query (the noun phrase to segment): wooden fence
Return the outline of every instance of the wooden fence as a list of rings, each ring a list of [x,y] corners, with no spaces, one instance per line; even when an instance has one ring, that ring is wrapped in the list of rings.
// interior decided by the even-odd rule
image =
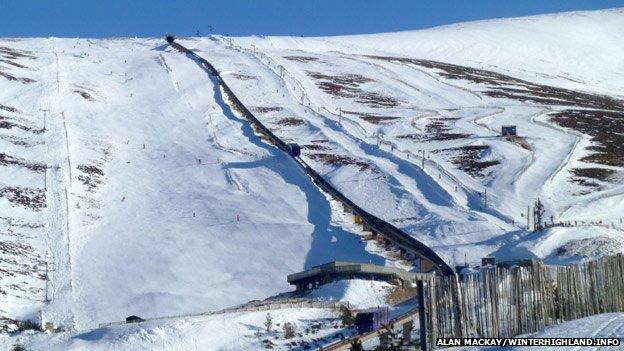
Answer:
[[[428,348],[433,348],[438,337],[511,337],[540,330],[546,326],[601,313],[624,311],[624,256],[620,254],[570,266],[549,266],[536,262],[526,266],[484,268],[479,273],[450,276],[432,276],[424,288]]]

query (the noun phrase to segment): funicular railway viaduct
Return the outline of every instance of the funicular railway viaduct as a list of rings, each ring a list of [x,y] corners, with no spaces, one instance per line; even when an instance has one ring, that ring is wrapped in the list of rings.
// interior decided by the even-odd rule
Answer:
[[[320,189],[331,196],[335,200],[341,203],[344,211],[352,214],[355,222],[362,225],[363,231],[369,233],[374,238],[378,238],[388,246],[393,245],[399,248],[402,257],[415,257],[424,273],[434,271],[439,274],[445,275],[454,274],[453,268],[449,265],[436,253],[430,248],[395,226],[384,220],[369,213],[353,202],[338,190],[307,164],[304,160],[300,158],[295,145],[286,143],[278,137],[268,128],[243,104],[229,87],[215,67],[205,59],[178,43],[173,36],[167,36],[167,42],[175,49],[185,54],[216,79],[227,95],[231,104],[251,123],[254,128],[264,139],[290,155]]]
[[[421,273],[409,272],[399,268],[380,266],[372,264],[339,261],[335,261],[313,267],[308,270],[288,275],[287,279],[289,283],[296,286],[296,290],[300,292],[312,289],[329,282],[344,279],[360,279],[384,281],[392,282],[397,284],[406,285],[413,284],[422,279],[427,274]]]
[[[341,204],[344,211],[353,215],[354,222],[362,225],[362,229],[373,238],[383,242],[387,248],[394,246],[398,247],[402,258],[409,258],[416,263],[422,273],[432,273],[446,276],[455,274],[455,270],[430,248],[413,237],[390,223],[364,210],[349,199],[307,164],[299,155],[299,146],[292,144],[288,144],[279,138],[256,117],[239,99],[229,87],[216,68],[209,62],[192,51],[175,41],[175,36],[167,35],[166,40],[171,46],[194,61],[212,77],[216,80],[226,94],[232,106],[249,121],[256,132],[260,134],[262,138],[290,155],[297,165],[299,165],[312,180],[314,184]],[[391,320],[390,324],[402,327],[404,336],[408,336],[411,332],[415,319],[425,317],[419,314],[419,308],[415,308]],[[330,345],[323,349],[332,350],[347,350],[351,347],[350,339],[346,339],[340,342]],[[378,337],[383,338],[383,331],[374,331],[361,335],[356,336],[362,341]],[[422,279],[418,284],[422,289]],[[418,300],[422,301],[422,293]]]

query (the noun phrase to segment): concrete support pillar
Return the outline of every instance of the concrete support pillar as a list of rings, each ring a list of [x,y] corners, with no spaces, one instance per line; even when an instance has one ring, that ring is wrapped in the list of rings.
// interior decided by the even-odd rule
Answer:
[[[371,228],[369,224],[365,222],[363,224],[363,231],[367,232],[372,230],[371,229]]]
[[[362,222],[361,218],[358,214],[354,214],[354,223],[357,224],[361,224]]]
[[[351,210],[347,205],[343,203],[342,205],[343,209],[344,212],[349,213],[351,212]]]
[[[383,244],[384,242],[384,246],[386,250],[390,250],[391,248],[391,244],[390,240],[384,239]]]
[[[402,327],[402,337],[404,341],[409,343],[411,340],[411,336],[413,329],[413,320],[412,320],[405,322]]]

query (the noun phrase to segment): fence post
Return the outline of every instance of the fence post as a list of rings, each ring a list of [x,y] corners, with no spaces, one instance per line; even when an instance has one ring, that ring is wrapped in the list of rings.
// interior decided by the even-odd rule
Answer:
[[[454,337],[464,337],[463,329],[465,328],[464,321],[464,315],[462,306],[463,300],[463,295],[461,286],[460,282],[460,278],[459,274],[455,274],[452,276],[454,286],[452,290],[454,290],[457,292],[453,298],[454,309],[453,313],[454,317]]]
[[[422,279],[417,281],[417,290],[419,309],[419,316],[420,338],[420,349],[424,351],[428,351],[427,338],[427,330],[426,315],[426,311],[424,299],[424,283]]]

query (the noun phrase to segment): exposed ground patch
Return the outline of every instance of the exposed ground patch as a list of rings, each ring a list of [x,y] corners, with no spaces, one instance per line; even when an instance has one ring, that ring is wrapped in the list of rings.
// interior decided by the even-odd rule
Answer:
[[[249,75],[238,73],[234,73],[230,75],[240,80],[257,80],[257,77]]]
[[[41,141],[33,141],[27,138],[20,137],[8,135],[0,135],[0,139],[4,140],[14,145],[29,148],[37,145],[41,145],[45,142]]]
[[[318,61],[320,60],[316,57],[304,56],[282,56],[286,59],[293,61],[305,63]]]
[[[15,128],[30,132],[37,134],[43,133],[43,129],[38,129],[28,126],[23,123],[18,119],[9,117],[1,116],[0,114],[0,129],[11,129]]]
[[[500,163],[498,160],[492,160],[482,161],[482,155],[485,151],[489,150],[489,146],[485,145],[468,145],[455,148],[442,149],[434,151],[436,153],[447,153],[452,155],[451,162],[464,172],[474,177],[484,177],[487,173],[487,169]]]
[[[596,94],[534,83],[507,75],[491,71],[435,61],[397,57],[369,56],[376,59],[411,65],[415,65],[436,70],[439,75],[449,79],[466,80],[473,83],[482,84],[486,89],[483,94],[497,98],[504,98],[555,106],[573,106],[578,108],[571,108],[558,112],[551,113],[550,121],[555,123],[562,127],[573,129],[591,137],[592,145],[586,149],[593,153],[580,161],[611,166],[624,167],[624,105],[624,101],[606,95]],[[598,171],[594,167],[591,171],[580,169],[572,170],[576,182],[595,188],[599,186],[591,179],[604,181],[611,178],[603,175],[612,174],[611,170]],[[518,143],[527,149],[528,143]]]
[[[306,150],[317,150],[315,151],[324,150],[330,150],[330,148],[326,146],[319,144],[303,144],[305,145],[301,145],[301,149]]]
[[[293,117],[288,117],[280,119],[277,121],[273,123],[282,126],[297,126],[304,125],[305,121],[301,119]]]
[[[261,106],[255,106],[257,107],[253,107],[250,109],[256,112],[262,113],[277,112],[283,110],[283,108],[281,107],[262,106]]]
[[[352,111],[344,110],[341,112],[348,114],[356,116],[370,123],[375,124],[385,124],[395,120],[400,119],[400,117],[392,116],[387,116],[371,113],[367,113]]]
[[[36,211],[40,211],[46,207],[45,201],[46,197],[43,189],[28,188],[24,187],[19,187],[0,185],[0,197],[6,198],[10,202]]]
[[[451,132],[450,124],[457,120],[457,118],[439,117],[435,118],[430,118],[425,128],[426,138],[425,136],[426,141],[439,140],[449,140],[462,139],[471,136],[470,134],[462,133],[455,133]]]
[[[81,164],[76,167],[82,173],[76,176],[76,178],[87,187],[87,191],[94,192],[102,184],[102,180],[104,173],[100,168],[94,165],[85,164]]]
[[[33,52],[29,51],[16,49],[4,46],[0,46],[0,56],[4,57],[5,59],[14,60],[20,58],[38,59],[37,58]]]
[[[0,151],[0,166],[4,166],[15,165],[23,167],[35,172],[39,173],[43,173],[46,169],[46,165],[42,163],[34,162],[2,153]]]
[[[437,74],[450,79],[466,80],[475,83],[486,85],[490,89],[482,92],[486,95],[494,97],[507,98],[524,101],[530,101],[541,104],[550,105],[572,105],[581,107],[614,110],[624,110],[624,102],[605,95],[594,94],[534,83],[496,72],[441,62],[437,61],[396,57],[374,56],[367,56],[372,58],[382,60],[405,64],[410,64],[437,70]]]
[[[91,101],[95,101],[95,99],[87,92],[83,90],[77,89],[76,89],[72,91],[85,99],[86,100]]]
[[[3,63],[19,68],[27,69],[28,67],[25,66],[16,62],[10,60],[4,59],[0,59],[0,62]]]
[[[611,169],[600,168],[596,167],[590,167],[588,168],[574,168],[570,170],[572,182],[576,183],[584,187],[589,188],[589,190],[581,190],[577,193],[580,195],[585,195],[590,193],[593,191],[599,191],[603,189],[603,187],[598,181],[605,183],[610,182],[614,182],[618,181],[616,176],[617,172]]]
[[[428,119],[425,128],[425,134],[416,134],[414,133],[397,135],[397,138],[402,139],[410,139],[418,141],[436,141],[453,140],[466,138],[471,136],[472,134],[452,132],[451,125],[459,118],[449,117],[437,117]]]
[[[624,167],[624,111],[589,110],[577,109],[568,109],[550,114],[550,121],[556,123],[560,126],[578,131],[590,137],[592,145],[586,148],[591,154],[580,159],[580,161],[595,164],[619,167]],[[577,168],[570,170],[576,183],[596,189],[601,188],[593,179],[605,182],[615,182],[614,169],[594,168]]]
[[[306,71],[307,75],[315,79],[318,87],[326,93],[339,97],[348,98],[352,98],[359,103],[365,104],[371,107],[393,107],[398,106],[399,101],[393,97],[385,95],[381,93],[363,90],[359,87],[364,83],[373,82],[373,80],[358,74],[352,74],[330,75],[317,72]]]
[[[354,165],[360,168],[360,172],[371,168],[370,164],[366,162],[358,160],[348,156],[331,154],[327,153],[310,153],[305,156],[316,161],[335,166],[341,166]]]
[[[5,72],[0,72],[0,75],[8,80],[12,81],[16,81],[20,82],[24,84],[28,84],[36,82],[33,79],[24,77],[16,77],[12,75]]]
[[[1,104],[0,105],[0,110],[1,110],[14,113],[20,113],[18,109],[14,107],[8,106]]]
[[[393,286],[388,289],[388,293],[385,298],[386,303],[393,305],[400,303],[412,298],[416,297],[417,293],[416,287],[408,286],[403,286],[399,285],[397,286]]]
[[[517,144],[523,148],[530,151],[533,149],[525,137],[514,135],[516,136],[510,135],[504,137],[505,140],[512,142]]]
[[[624,111],[575,110],[569,109],[559,112],[550,114],[551,118],[550,120],[564,127],[576,130],[590,136],[593,145],[587,148],[594,154],[582,158],[581,161],[603,164],[613,166],[624,167]]]
[[[42,223],[32,223],[1,216],[2,224],[0,234],[0,278],[0,299],[9,297],[30,300],[43,298],[42,281],[46,280],[45,271],[45,263],[37,249],[30,244],[28,240],[41,235],[39,229],[44,227]],[[1,315],[4,311],[0,309],[0,333],[20,329],[20,323]]]

